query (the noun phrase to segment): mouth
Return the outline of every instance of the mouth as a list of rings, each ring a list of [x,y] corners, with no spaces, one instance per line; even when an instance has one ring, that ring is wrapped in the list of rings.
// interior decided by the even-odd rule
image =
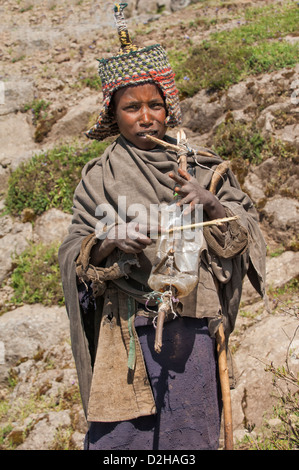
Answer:
[[[146,138],[147,134],[148,135],[156,137],[158,135],[158,131],[145,131],[143,132],[139,132],[138,131],[137,136],[142,138]]]

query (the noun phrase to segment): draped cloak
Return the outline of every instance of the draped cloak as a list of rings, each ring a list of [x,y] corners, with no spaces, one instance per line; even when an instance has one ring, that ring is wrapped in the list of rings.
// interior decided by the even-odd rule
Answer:
[[[149,289],[147,283],[156,253],[156,240],[138,256],[138,264],[131,262],[129,274],[108,284],[107,292],[116,293],[118,299],[116,323],[109,328],[110,340],[104,333],[108,315],[104,319],[106,293],[97,299],[96,314],[90,319],[85,317],[80,306],[78,294],[78,279],[76,273],[76,263],[84,240],[96,231],[100,236],[103,228],[99,223],[103,215],[99,209],[106,203],[115,215],[117,221],[129,222],[135,216],[127,214],[127,209],[137,203],[147,207],[147,216],[151,204],[159,205],[173,202],[174,181],[167,174],[178,171],[177,153],[158,147],[147,151],[136,148],[121,135],[106,150],[102,156],[91,161],[83,168],[81,180],[75,191],[73,203],[73,218],[68,235],[59,249],[59,261],[67,311],[69,317],[72,348],[76,366],[84,411],[89,421],[118,421],[155,413],[155,408],[142,359],[142,353],[137,343],[137,371],[130,384],[127,379],[127,372],[121,364],[128,353],[127,322],[128,298],[139,301]],[[229,169],[218,185],[216,196],[224,207],[228,215],[238,215],[238,220],[230,224],[224,234],[216,227],[209,228],[208,233],[231,255],[219,257],[204,239],[200,254],[199,277],[198,285],[182,303],[182,316],[208,319],[210,334],[214,336],[220,322],[223,322],[227,340],[233,331],[241,297],[243,280],[246,274],[259,294],[265,297],[265,267],[266,245],[258,225],[258,216],[251,200],[241,189],[233,173]],[[188,164],[200,185],[208,190],[215,167],[223,160],[212,152],[210,156],[195,155],[196,163],[192,157],[188,157]],[[141,391],[138,397],[135,391],[136,404],[132,402],[130,391],[126,391],[130,386]],[[240,234],[246,234],[246,245],[244,249],[238,249]],[[93,393],[101,406],[94,410],[91,405]],[[119,196],[125,197],[125,205],[119,208]],[[123,376],[123,380],[113,380],[114,375]],[[175,139],[165,136],[166,141],[176,143]],[[111,406],[104,406],[107,401],[111,402]],[[136,334],[135,341],[139,342]]]

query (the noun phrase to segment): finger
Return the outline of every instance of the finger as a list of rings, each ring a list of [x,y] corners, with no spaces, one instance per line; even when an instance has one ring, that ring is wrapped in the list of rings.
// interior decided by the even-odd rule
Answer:
[[[184,207],[185,206],[188,206],[186,205],[191,204],[191,202],[185,201],[182,200],[182,201],[177,202],[177,206],[181,208],[182,209],[184,208],[184,210],[184,214],[186,209]]]
[[[147,238],[146,232],[147,234],[147,229],[146,225],[142,225],[138,223],[132,222],[131,222],[127,224],[127,237],[133,240],[144,238]]]
[[[185,202],[183,205],[187,206],[187,207],[184,207],[182,213],[183,216],[186,216],[192,213],[195,209],[196,203],[193,201],[191,201],[188,206],[187,205]]]
[[[128,233],[128,237],[126,240],[127,243],[129,243],[129,240],[133,242],[141,243],[145,245],[149,245],[153,242],[152,241],[148,236],[143,234],[139,234],[138,232],[134,232],[129,234]]]
[[[182,187],[180,187],[176,186],[174,189],[174,191],[180,195],[184,194],[184,191]]]
[[[133,241],[147,245],[150,245],[152,242],[150,238],[145,234],[147,231],[147,227],[145,225],[141,226],[144,228],[145,232],[145,233],[144,233],[140,231],[141,227],[139,224],[134,225],[136,224],[131,225],[129,222],[126,240],[128,242],[129,240]]]
[[[169,177],[175,181],[177,183],[181,185],[185,184],[186,183],[186,179],[185,179],[174,173],[169,173]]]
[[[152,240],[148,237],[142,238],[137,237],[135,241],[140,245],[138,246],[147,246],[152,244]]]
[[[145,241],[143,240],[140,242],[136,240],[135,240],[128,239],[118,243],[118,247],[123,251],[127,253],[141,253],[146,247],[147,246],[153,242],[149,239],[149,243],[142,243]]]
[[[124,245],[120,247],[120,250],[128,254],[138,254],[142,252],[143,250],[142,248],[138,248],[130,246],[131,245],[125,245],[124,243]]]
[[[196,195],[193,191],[191,192],[181,191],[182,197],[183,198],[179,201],[178,201],[181,206],[184,204],[189,204],[190,202],[194,202],[195,205],[199,200],[197,194]]]
[[[194,201],[191,201],[188,207],[183,210],[183,215],[186,216],[190,214],[194,211],[195,207],[195,205]]]
[[[180,168],[179,167],[178,171],[180,175],[188,181],[192,178],[190,174],[186,171]]]
[[[176,186],[174,189],[175,193],[176,192],[182,197],[186,196],[190,194],[192,197],[196,197],[197,194],[193,187],[190,183],[185,182],[185,183],[183,186],[179,187]]]

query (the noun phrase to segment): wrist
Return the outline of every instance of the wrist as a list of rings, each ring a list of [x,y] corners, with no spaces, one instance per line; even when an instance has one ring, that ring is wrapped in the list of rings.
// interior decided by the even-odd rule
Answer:
[[[90,261],[92,265],[97,266],[106,258],[111,254],[115,247],[115,241],[106,237],[103,241],[99,240],[97,244],[92,248],[90,256]]]
[[[109,238],[109,234],[101,243],[101,249],[104,250],[110,250],[112,251],[116,246],[115,239],[111,238]]]
[[[207,214],[211,219],[220,218],[224,218],[226,215],[224,207],[222,205],[217,198],[213,196],[213,197],[208,199],[207,203],[205,205],[204,209]]]

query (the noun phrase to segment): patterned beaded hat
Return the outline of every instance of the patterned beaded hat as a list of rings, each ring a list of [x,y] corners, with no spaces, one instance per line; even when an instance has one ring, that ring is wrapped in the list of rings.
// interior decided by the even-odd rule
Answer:
[[[112,58],[99,60],[99,73],[102,82],[103,100],[103,105],[96,123],[90,130],[86,132],[86,136],[91,139],[102,140],[108,137],[119,134],[119,129],[111,111],[110,107],[112,96],[119,89],[131,85],[136,85],[148,83],[155,83],[161,90],[165,99],[167,114],[165,124],[170,127],[177,127],[180,123],[181,115],[178,92],[174,80],[174,74],[171,68],[164,50],[159,44],[139,49],[131,41],[122,10],[128,5],[125,3],[115,5],[114,10],[114,14],[121,46],[120,53]]]

